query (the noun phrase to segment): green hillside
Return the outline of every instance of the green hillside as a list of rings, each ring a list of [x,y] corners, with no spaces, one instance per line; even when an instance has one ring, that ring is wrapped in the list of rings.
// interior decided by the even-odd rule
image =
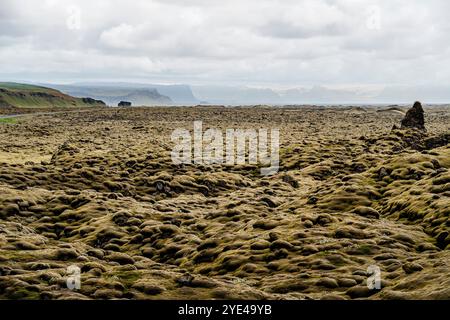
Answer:
[[[41,108],[52,107],[78,107],[101,106],[105,106],[104,102],[102,101],[89,98],[76,98],[65,94],[57,90],[40,86],[6,82],[0,82],[0,107],[9,107],[24,108],[37,107]]]

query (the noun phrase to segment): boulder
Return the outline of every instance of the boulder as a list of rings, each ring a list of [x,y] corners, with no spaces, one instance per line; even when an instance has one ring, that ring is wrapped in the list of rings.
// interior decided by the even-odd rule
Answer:
[[[118,105],[120,107],[129,107],[133,104],[130,102],[124,101],[120,101]]]
[[[401,122],[401,126],[403,129],[406,128],[412,128],[426,131],[425,124],[424,115],[424,111],[420,102],[416,101],[410,110],[408,110],[404,118]]]
[[[87,98],[82,98],[83,103],[85,103],[91,105],[97,105],[106,106],[106,104],[105,102],[101,100],[97,100],[92,98],[86,97]]]

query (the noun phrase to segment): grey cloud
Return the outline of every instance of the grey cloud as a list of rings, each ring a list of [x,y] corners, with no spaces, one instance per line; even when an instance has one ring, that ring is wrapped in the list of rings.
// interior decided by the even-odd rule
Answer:
[[[200,0],[187,1],[175,0],[136,0],[132,1],[106,0],[55,1],[3,0],[0,14],[0,76],[2,80],[20,77],[31,80],[46,77],[49,82],[63,80],[127,78],[152,81],[214,83],[278,84],[292,87],[308,84],[387,84],[391,83],[410,84],[417,82],[450,83],[449,40],[450,21],[447,16],[450,5],[446,0],[371,0],[367,1],[347,0],[272,0],[222,1]],[[70,15],[69,8],[74,5],[80,9],[80,28],[73,30],[66,25]],[[378,29],[370,29],[367,23],[372,6],[379,9],[381,23]]]
[[[347,28],[337,23],[328,24],[320,28],[310,28],[307,26],[296,26],[290,23],[283,21],[271,21],[259,29],[262,35],[274,37],[290,39],[318,37],[336,36],[345,34],[348,30]]]

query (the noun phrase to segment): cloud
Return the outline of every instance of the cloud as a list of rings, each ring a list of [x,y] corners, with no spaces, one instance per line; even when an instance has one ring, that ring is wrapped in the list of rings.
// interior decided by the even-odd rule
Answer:
[[[138,32],[136,27],[128,24],[123,23],[118,26],[113,27],[110,29],[103,31],[100,36],[100,42],[104,44],[108,47],[115,48],[115,49],[120,48],[132,49],[137,47],[140,43],[137,41]]]
[[[276,7],[267,12],[270,18],[259,30],[262,34],[273,37],[286,38],[288,39],[293,38],[325,37],[339,35],[343,35],[351,31],[347,18],[342,8],[335,5],[330,4],[325,1],[306,0],[290,4],[289,8],[281,7]]]
[[[28,80],[63,81],[96,79],[103,80],[123,79],[173,82],[243,84],[279,84],[293,87],[308,84],[407,84],[426,83],[435,84],[450,83],[450,44],[448,40],[450,21],[447,16],[450,6],[449,2],[444,0],[420,1],[416,0],[283,0],[212,1],[203,0],[184,1],[178,0],[132,0],[62,1],[3,0],[0,13],[0,76],[3,80],[21,78]]]

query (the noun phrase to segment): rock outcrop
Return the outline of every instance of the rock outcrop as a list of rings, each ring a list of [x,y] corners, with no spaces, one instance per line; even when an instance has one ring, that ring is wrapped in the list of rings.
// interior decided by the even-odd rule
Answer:
[[[106,103],[104,101],[91,98],[89,97],[85,97],[87,98],[82,98],[82,101],[87,104],[92,105],[97,105],[106,106]]]
[[[405,128],[412,128],[426,131],[425,124],[424,115],[424,111],[420,102],[415,102],[413,106],[410,110],[409,109],[401,123],[401,127],[404,129]]]
[[[131,102],[124,101],[120,101],[118,105],[120,107],[130,107],[132,105]]]

